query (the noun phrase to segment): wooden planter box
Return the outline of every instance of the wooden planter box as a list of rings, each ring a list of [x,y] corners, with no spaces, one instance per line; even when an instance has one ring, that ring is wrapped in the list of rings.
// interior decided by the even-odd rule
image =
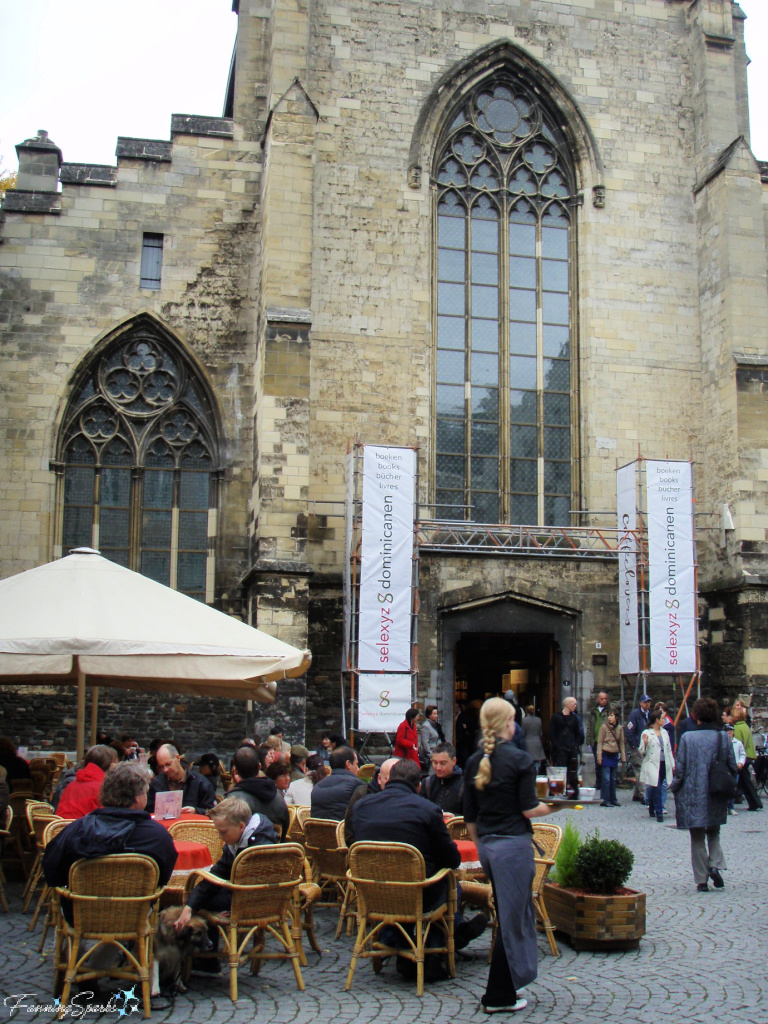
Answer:
[[[568,935],[574,950],[601,950],[637,948],[645,932],[646,920],[646,894],[630,890],[624,894],[609,896],[583,893],[561,888],[555,884],[547,882],[544,886],[543,895],[549,917],[555,929]]]

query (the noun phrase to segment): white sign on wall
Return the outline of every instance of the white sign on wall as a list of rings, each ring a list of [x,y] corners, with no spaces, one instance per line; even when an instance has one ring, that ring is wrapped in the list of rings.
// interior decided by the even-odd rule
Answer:
[[[358,639],[358,670],[365,671],[409,672],[411,666],[411,628],[416,452],[408,448],[365,445],[363,459],[362,525]]]
[[[616,475],[617,493],[617,513],[619,566],[620,652],[620,674],[636,674],[640,669],[638,627],[637,554],[636,530],[637,526],[636,487],[636,474],[637,462],[618,468]]]
[[[389,674],[360,674],[358,678],[358,731],[383,732],[396,731],[412,701],[411,675],[407,674],[387,673]]]
[[[648,525],[651,671],[655,673],[692,673],[697,671],[697,647],[698,625],[695,579],[693,505],[691,463],[677,461],[646,461],[646,477]]]

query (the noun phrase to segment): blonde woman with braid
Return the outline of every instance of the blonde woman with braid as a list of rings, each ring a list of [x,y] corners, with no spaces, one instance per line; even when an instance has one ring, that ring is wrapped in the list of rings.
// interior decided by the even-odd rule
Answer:
[[[554,809],[537,799],[535,784],[536,769],[531,757],[511,743],[515,728],[515,709],[503,698],[491,698],[483,704],[480,715],[483,740],[480,749],[468,759],[465,767],[464,816],[470,833],[478,848],[481,863],[492,884],[499,925],[486,988],[481,1004],[486,1013],[513,1012],[525,1008],[528,1000],[518,998],[517,991],[537,977],[537,945],[532,894],[534,871],[531,819],[549,814]]]

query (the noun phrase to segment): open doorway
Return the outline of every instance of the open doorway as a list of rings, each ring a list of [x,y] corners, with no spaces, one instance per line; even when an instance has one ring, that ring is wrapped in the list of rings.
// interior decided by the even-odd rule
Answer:
[[[559,694],[560,674],[560,647],[552,634],[528,633],[462,633],[456,645],[454,664],[454,698],[458,709],[459,704],[484,700],[489,697],[502,695],[508,689],[514,690],[518,702],[523,708],[533,704],[544,725],[545,734]]]

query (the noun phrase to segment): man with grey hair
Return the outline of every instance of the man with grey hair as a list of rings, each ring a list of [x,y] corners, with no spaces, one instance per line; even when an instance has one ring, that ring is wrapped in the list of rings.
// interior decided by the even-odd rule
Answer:
[[[150,774],[147,768],[135,761],[125,761],[114,766],[104,775],[100,796],[102,805],[83,817],[75,820],[52,839],[46,847],[43,859],[43,872],[47,883],[50,887],[67,885],[69,870],[76,860],[83,858],[89,859],[117,853],[127,852],[149,856],[159,865],[159,885],[165,885],[170,878],[177,856],[173,841],[165,828],[151,818],[146,808]]]
[[[176,747],[171,744],[164,744],[157,749],[156,760],[159,771],[152,781],[148,795],[147,808],[150,812],[154,811],[155,795],[159,792],[182,790],[182,811],[203,814],[215,804],[215,789],[205,777],[191,769],[182,759]]]

